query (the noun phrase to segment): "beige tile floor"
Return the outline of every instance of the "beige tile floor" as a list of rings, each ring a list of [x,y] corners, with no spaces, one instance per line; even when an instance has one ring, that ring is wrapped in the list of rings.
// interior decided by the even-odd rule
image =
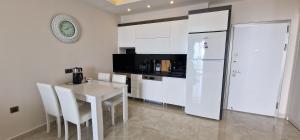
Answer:
[[[114,126],[111,125],[110,114],[109,112],[104,111],[105,140],[300,140],[300,132],[292,125],[288,121],[261,116],[236,112],[226,111],[224,113],[224,117],[222,121],[217,121],[191,116],[184,114],[184,112],[181,108],[169,107],[162,108],[162,106],[134,100],[129,100],[129,121],[125,124],[122,123],[121,107],[117,108],[118,113],[117,124]],[[44,127],[42,128],[17,139],[28,140],[57,140],[56,135],[56,129],[54,124],[51,133],[47,134]],[[92,140],[92,132],[91,127],[87,128],[82,125],[82,140]],[[72,124],[70,127],[70,139],[75,140],[76,138],[76,127]]]

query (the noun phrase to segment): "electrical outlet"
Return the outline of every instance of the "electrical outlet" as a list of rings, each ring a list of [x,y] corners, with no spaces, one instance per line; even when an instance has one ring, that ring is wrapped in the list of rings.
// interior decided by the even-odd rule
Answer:
[[[10,108],[10,113],[14,113],[19,112],[19,106],[15,106]]]
[[[73,71],[73,69],[65,69],[65,70],[66,75],[68,73],[72,73]]]

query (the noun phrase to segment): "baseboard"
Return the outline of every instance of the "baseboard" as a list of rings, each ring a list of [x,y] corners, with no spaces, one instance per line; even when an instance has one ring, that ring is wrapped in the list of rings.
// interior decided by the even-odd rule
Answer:
[[[21,133],[11,137],[5,140],[13,140],[23,136],[30,133],[30,132],[34,132],[34,131],[39,129],[45,126],[47,124],[45,123],[42,124],[37,126],[31,129],[25,131]]]

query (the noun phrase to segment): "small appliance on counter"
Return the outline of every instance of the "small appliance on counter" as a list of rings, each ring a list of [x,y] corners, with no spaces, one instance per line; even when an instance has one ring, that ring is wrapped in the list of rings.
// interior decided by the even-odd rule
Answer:
[[[82,74],[83,69],[80,67],[76,67],[71,69],[67,69],[66,68],[65,73],[72,73],[73,77],[73,84],[81,84],[83,80],[83,72]]]

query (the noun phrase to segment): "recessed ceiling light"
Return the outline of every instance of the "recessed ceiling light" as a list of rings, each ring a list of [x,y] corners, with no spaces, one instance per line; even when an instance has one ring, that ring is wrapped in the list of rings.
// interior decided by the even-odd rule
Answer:
[[[174,4],[174,1],[173,0],[169,2],[171,3],[169,4]]]
[[[147,8],[151,8],[151,5],[147,5]]]
[[[129,8],[126,10],[129,12],[132,10]]]

